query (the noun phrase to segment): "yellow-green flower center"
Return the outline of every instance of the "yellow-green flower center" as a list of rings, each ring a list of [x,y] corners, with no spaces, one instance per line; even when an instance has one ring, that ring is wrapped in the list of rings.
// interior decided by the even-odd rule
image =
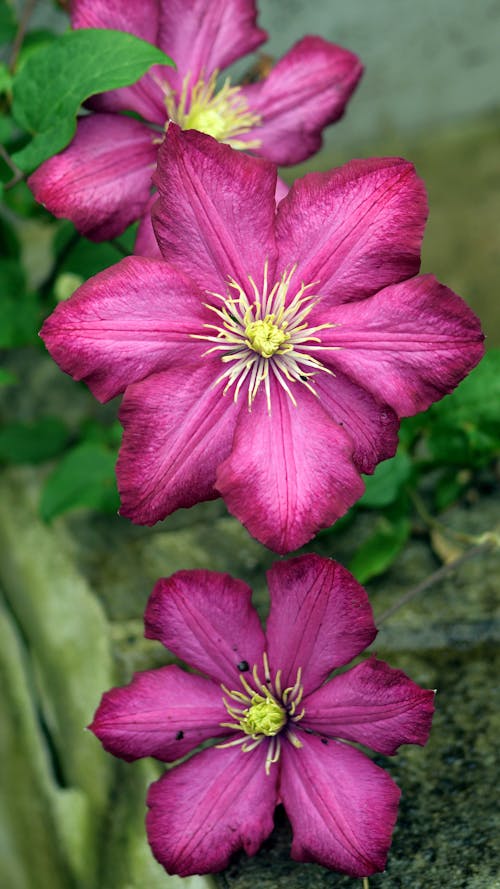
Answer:
[[[290,338],[290,334],[286,333],[286,322],[280,326],[274,323],[275,316],[271,314],[266,316],[263,320],[257,320],[247,324],[245,331],[245,335],[250,347],[253,351],[257,352],[265,358],[269,358],[277,352],[283,354],[293,348],[289,345],[284,347],[283,346]]]
[[[240,746],[243,753],[250,752],[262,743],[266,744],[265,772],[269,774],[272,765],[277,762],[280,756],[282,736],[286,737],[288,742],[298,749],[302,748],[302,742],[296,733],[295,728],[305,714],[304,708],[298,710],[304,693],[301,680],[302,668],[298,669],[295,683],[283,690],[281,679],[281,669],[271,676],[267,652],[263,653],[264,680],[260,679],[258,664],[253,665],[250,682],[243,675],[239,676],[243,690],[231,690],[222,684],[223,703],[232,721],[219,723],[221,726],[236,732],[236,736],[217,745],[222,748]]]
[[[207,81],[200,79],[192,87],[190,73],[184,78],[180,95],[167,93],[165,101],[169,118],[177,123],[183,129],[196,129],[232,146],[233,148],[246,150],[259,148],[261,141],[257,139],[246,141],[237,138],[261,124],[261,117],[251,111],[240,87],[232,86],[228,77],[217,92],[217,71],[215,71]]]
[[[243,731],[249,735],[258,735],[273,736],[279,733],[287,721],[287,717],[286,710],[271,696],[264,697],[256,693],[252,699],[251,706],[245,710],[240,724]]]
[[[228,291],[224,294],[210,293],[211,301],[203,305],[217,316],[217,322],[203,324],[208,333],[191,333],[192,338],[209,341],[212,345],[205,354],[218,353],[225,368],[213,385],[225,380],[224,395],[232,386],[236,402],[244,383],[247,387],[248,407],[250,411],[260,386],[264,388],[269,413],[271,413],[271,385],[280,385],[295,406],[297,402],[291,384],[299,383],[317,397],[313,378],[320,371],[333,375],[333,371],[314,355],[318,351],[325,353],[339,348],[322,344],[319,333],[336,325],[330,322],[309,326],[307,318],[321,300],[321,296],[308,293],[318,282],[295,284],[294,292],[289,293],[296,266],[284,271],[271,287],[268,278],[268,263],[266,259],[262,284],[259,288],[254,279],[248,275],[249,286],[245,289],[233,277],[228,279]],[[212,304],[214,299],[220,301],[219,305]]]

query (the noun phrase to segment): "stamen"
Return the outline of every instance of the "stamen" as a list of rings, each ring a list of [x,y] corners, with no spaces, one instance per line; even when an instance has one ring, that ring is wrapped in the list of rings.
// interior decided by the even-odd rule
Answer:
[[[225,685],[220,685],[224,694],[223,703],[232,721],[220,723],[221,727],[242,733],[236,739],[220,743],[218,747],[241,746],[242,752],[246,753],[255,749],[263,740],[267,739],[267,753],[265,763],[266,774],[270,773],[271,766],[279,760],[281,748],[280,738],[283,732],[296,749],[302,747],[302,743],[290,726],[298,722],[305,716],[305,707],[297,714],[297,709],[303,695],[303,688],[301,683],[302,669],[298,669],[295,683],[282,691],[282,669],[277,670],[273,678],[271,672],[267,652],[264,652],[262,658],[264,681],[261,680],[258,663],[254,663],[248,679],[239,672],[238,677],[244,691],[228,690]]]
[[[164,98],[169,119],[175,121],[183,129],[195,129],[208,134],[220,141],[230,145],[235,149],[249,150],[260,148],[261,139],[243,140],[239,137],[260,126],[262,120],[260,115],[250,110],[241,87],[230,85],[230,79],[226,78],[221,88],[217,91],[218,71],[214,71],[207,81],[202,78],[191,87],[192,76],[189,72],[183,80],[179,96],[169,90]]]
[[[303,744],[302,743],[296,735],[290,730],[288,730],[286,734],[287,738],[293,746],[297,749],[298,749],[302,748]]]
[[[248,277],[249,285],[248,293],[234,278],[227,279],[231,295],[208,294],[220,301],[219,305],[205,304],[208,309],[216,315],[219,323],[203,325],[208,332],[190,336],[215,344],[203,354],[218,352],[223,365],[228,365],[213,383],[214,387],[224,382],[223,395],[233,387],[233,400],[237,401],[244,384],[246,385],[248,410],[251,410],[259,389],[263,384],[268,413],[271,413],[272,378],[282,387],[294,406],[298,404],[293,387],[299,383],[317,397],[313,379],[320,370],[334,377],[334,372],[310,353],[315,350],[333,351],[339,347],[322,346],[319,332],[335,326],[329,322],[309,327],[307,319],[320,300],[319,296],[308,292],[319,283],[301,284],[293,298],[289,300],[288,293],[296,266],[283,273],[270,290],[268,280],[268,260],[264,263],[263,283],[260,291],[252,275]]]
[[[266,775],[270,774],[271,765],[272,765],[278,761],[280,756],[281,750],[281,744],[279,736],[273,737],[269,744],[268,751],[265,764],[265,769]]]

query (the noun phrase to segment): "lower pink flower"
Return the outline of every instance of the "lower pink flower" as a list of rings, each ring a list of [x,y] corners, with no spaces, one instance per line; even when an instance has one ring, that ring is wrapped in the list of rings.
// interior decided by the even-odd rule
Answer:
[[[283,802],[293,829],[292,858],[301,861],[313,861],[353,876],[366,876],[384,869],[401,792],[386,772],[346,741],[368,746],[380,754],[393,755],[402,743],[426,744],[433,714],[433,692],[416,686],[405,674],[372,657],[325,682],[332,670],[344,666],[374,640],[376,630],[366,592],[341,565],[313,554],[274,564],[268,575],[271,605],[265,636],[251,601],[250,588],[227,575],[205,571],[183,571],[157,582],[146,611],[146,637],[157,639],[203,675],[192,675],[173,665],[135,675],[130,685],[106,692],[90,727],[108,751],[129,761],[149,755],[171,763],[213,738],[216,743],[168,771],[148,791],[147,832],[153,852],[168,872],[184,876],[221,870],[238,848],[253,855],[272,830],[275,805]]]

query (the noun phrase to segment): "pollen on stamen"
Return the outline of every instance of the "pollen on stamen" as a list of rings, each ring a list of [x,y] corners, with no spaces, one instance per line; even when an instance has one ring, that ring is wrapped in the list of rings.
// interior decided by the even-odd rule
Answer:
[[[229,77],[217,91],[218,70],[215,70],[207,81],[203,77],[191,86],[192,75],[188,73],[184,78],[179,95],[171,90],[165,94],[165,103],[169,119],[173,120],[183,129],[195,129],[205,133],[222,142],[228,144],[235,149],[245,150],[258,149],[262,140],[255,138],[246,141],[238,138],[261,125],[261,116],[249,109],[247,101],[240,87],[231,85]]]
[[[299,748],[303,745],[292,728],[303,718],[305,712],[304,707],[300,713],[296,712],[302,698],[303,690],[301,679],[302,669],[298,669],[295,683],[283,691],[281,680],[282,671],[278,670],[272,677],[266,652],[263,657],[263,667],[264,681],[260,680],[259,665],[253,664],[250,681],[240,674],[238,678],[244,691],[228,689],[225,685],[220,685],[224,695],[222,701],[232,721],[224,722],[220,726],[239,732],[238,736],[218,744],[220,748],[240,746],[242,753],[249,753],[266,740],[267,746],[265,762],[265,771],[269,776],[272,765],[279,760],[281,749],[281,736],[284,735],[294,747]]]
[[[227,366],[214,382],[213,387],[225,382],[223,394],[233,391],[233,398],[236,403],[244,387],[249,411],[260,388],[264,389],[268,412],[271,413],[271,380],[280,385],[296,407],[297,382],[317,397],[313,378],[319,371],[334,376],[333,371],[312,354],[317,350],[332,351],[337,347],[321,346],[321,331],[335,326],[332,322],[309,327],[308,320],[310,314],[321,299],[319,294],[309,293],[319,282],[299,285],[292,299],[288,299],[296,266],[284,272],[270,289],[268,279],[268,261],[264,266],[263,284],[260,290],[252,276],[248,276],[249,288],[244,288],[233,278],[228,278],[228,291],[225,295],[208,292],[218,303],[206,302],[205,307],[215,315],[214,323],[205,324],[206,334],[190,334],[194,338],[214,344],[203,354],[218,353],[222,364]]]

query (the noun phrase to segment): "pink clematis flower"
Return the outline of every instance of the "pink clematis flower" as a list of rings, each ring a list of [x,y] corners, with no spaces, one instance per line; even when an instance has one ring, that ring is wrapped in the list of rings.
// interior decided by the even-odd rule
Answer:
[[[79,120],[75,138],[66,150],[42,164],[28,182],[37,200],[58,217],[69,218],[81,233],[96,241],[118,236],[128,225],[145,214],[135,252],[156,253],[147,210],[153,172],[164,129],[170,118],[184,129],[197,129],[233,146],[281,164],[294,164],[314,154],[321,146],[323,128],[340,118],[363,70],[358,56],[317,36],[306,36],[294,45],[262,81],[239,86],[231,85],[228,77],[218,90],[217,73],[262,44],[268,35],[256,25],[256,0],[142,0],[74,0],[72,7],[73,28],[108,28],[130,32],[158,46],[174,59],[178,69],[156,66],[135,85],[96,96],[91,103],[96,112]],[[135,111],[144,121],[122,115],[122,111]]]
[[[122,514],[138,523],[153,524],[176,509],[222,495],[229,509],[257,539],[278,552],[293,551],[332,523],[360,497],[364,488],[360,473],[372,473],[378,462],[395,454],[399,417],[416,414],[453,389],[484,353],[479,321],[461,299],[430,275],[419,276],[420,244],[427,212],[424,189],[411,164],[396,158],[355,161],[327,173],[313,173],[297,181],[275,210],[276,167],[236,151],[194,131],[183,132],[172,123],[160,150],[154,223],[164,261],[131,256],[88,281],[46,321],[41,333],[55,361],[76,379],[83,379],[102,402],[125,391],[120,417],[125,433],[117,468]]]
[[[415,684],[405,674],[372,657],[325,682],[331,671],[347,664],[370,644],[377,633],[366,593],[344,567],[330,560],[311,554],[275,564],[268,573],[271,606],[265,636],[251,601],[251,591],[244,583],[225,574],[203,571],[182,571],[156,583],[145,614],[146,637],[157,639],[203,675],[188,674],[175,665],[136,674],[130,685],[106,692],[90,727],[110,753],[130,761],[150,755],[168,763],[185,756],[210,738],[218,742],[167,772],[148,790],[147,832],[154,854],[169,872],[184,876],[221,870],[238,848],[253,855],[272,830],[274,807],[282,801],[293,828],[292,858],[301,861],[313,861],[354,876],[366,876],[384,869],[401,792],[386,772],[346,741],[367,746],[381,754],[393,755],[401,744],[425,744],[430,731],[434,693]]]

